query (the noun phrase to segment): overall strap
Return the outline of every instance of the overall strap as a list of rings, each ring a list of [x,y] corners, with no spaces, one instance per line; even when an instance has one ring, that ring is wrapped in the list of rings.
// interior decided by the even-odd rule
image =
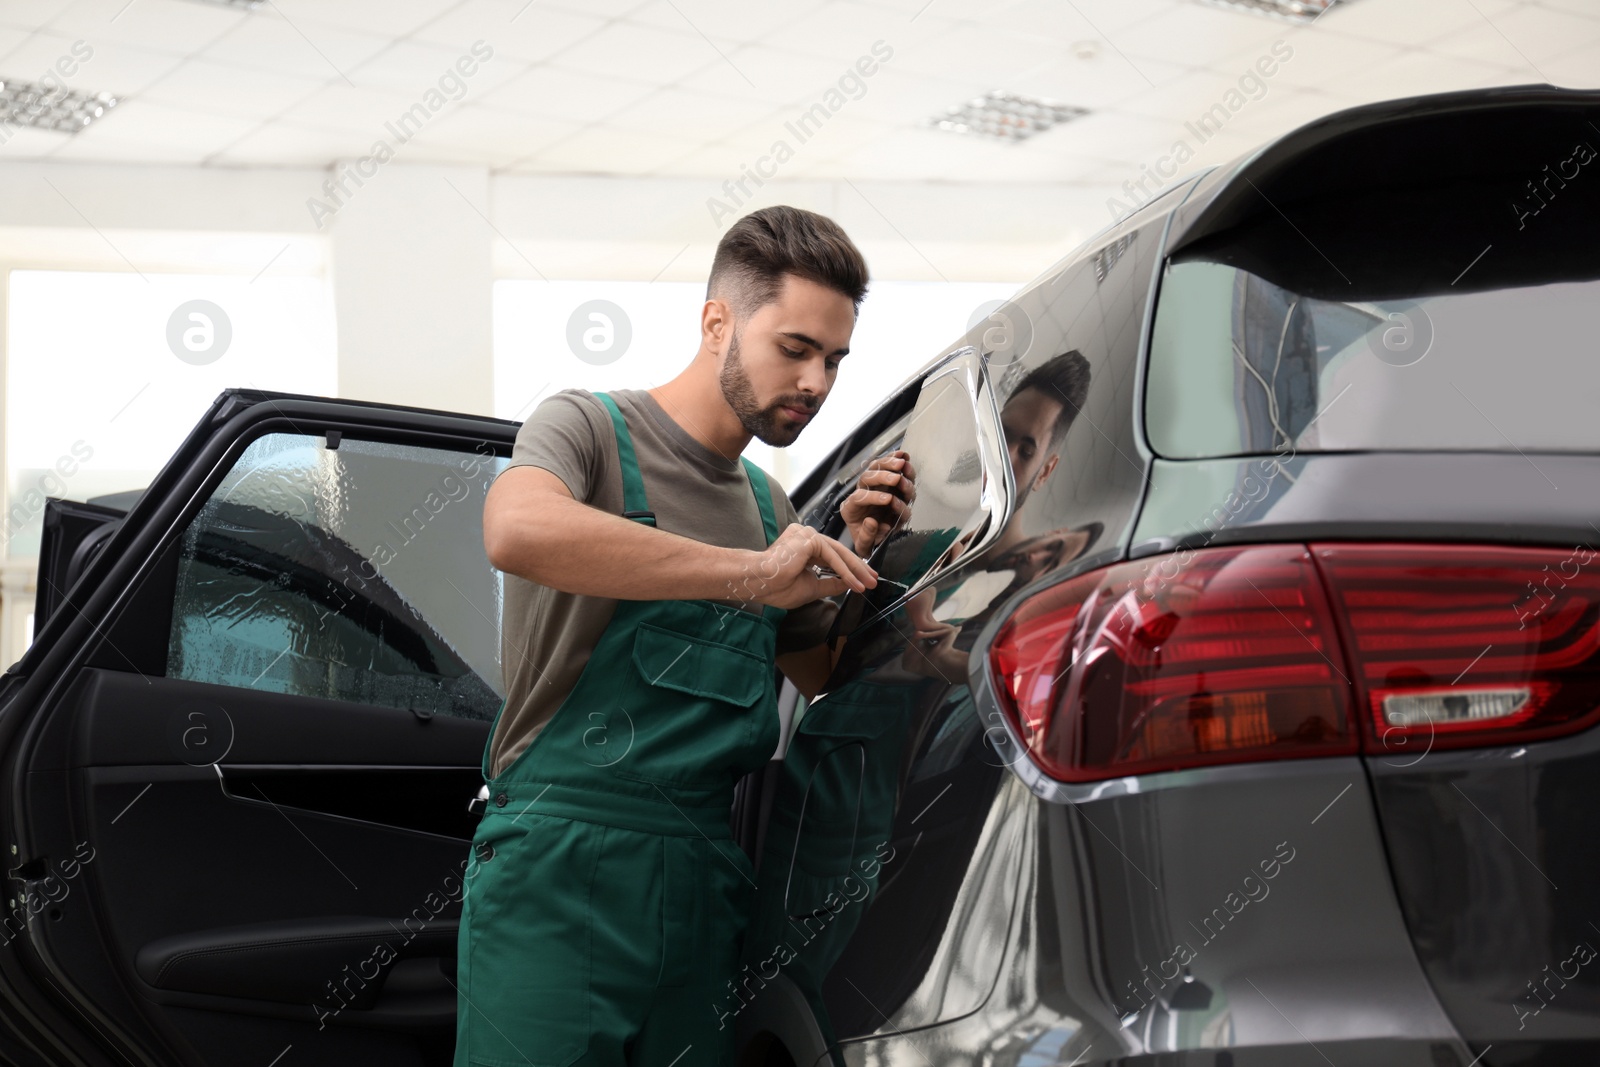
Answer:
[[[777,522],[772,502],[771,488],[765,473],[748,459],[740,457],[756,498],[767,544],[771,544],[778,536]]]
[[[763,470],[741,455],[741,461],[756,499],[763,527],[766,542],[770,545],[778,536],[777,522],[772,502],[772,494],[769,482]],[[761,609],[763,616],[778,623],[786,614],[788,610],[764,604]]]
[[[608,409],[614,426],[623,484],[623,517],[645,522],[650,525],[656,525],[654,513],[650,511],[631,436],[619,407],[608,393],[598,392],[594,394]]]

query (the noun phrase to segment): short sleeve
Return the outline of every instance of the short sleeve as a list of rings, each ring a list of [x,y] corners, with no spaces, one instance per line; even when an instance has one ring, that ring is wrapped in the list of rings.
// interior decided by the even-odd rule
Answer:
[[[831,600],[821,599],[788,611],[780,623],[776,643],[776,651],[781,654],[809,649],[824,643],[839,608]],[[776,480],[769,477],[773,497],[775,516],[780,532],[789,525],[800,521],[786,493]]]
[[[508,468],[519,466],[535,466],[555,474],[568,488],[576,499],[590,504],[598,480],[603,451],[594,424],[593,405],[582,392],[568,390],[554,394],[542,401],[519,429]]]

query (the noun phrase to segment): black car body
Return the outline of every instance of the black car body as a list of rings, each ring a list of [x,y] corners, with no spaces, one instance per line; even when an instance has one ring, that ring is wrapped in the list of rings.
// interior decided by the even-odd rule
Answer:
[[[709,1011],[737,1029],[746,1065],[1588,1065],[1600,1058],[1600,856],[1587,837],[1600,762],[1600,583],[1591,564],[1600,535],[1600,372],[1591,353],[1600,274],[1600,94],[1524,86],[1391,102],[1329,115],[1234,163],[1177,183],[1067,257],[886,400],[793,494],[806,522],[839,533],[838,505],[868,461],[899,446],[919,465],[912,517],[873,557],[885,582],[840,606],[844,653],[823,696],[802,709],[788,689],[786,748],[740,788],[732,819],[761,883],[739,978]],[[509,451],[514,423],[315,398],[228,392],[131,510],[54,504],[41,557],[39,639],[0,688],[3,813],[11,842],[0,1055],[14,1063],[444,1063],[453,1041],[453,957],[472,796],[495,700],[494,580],[476,535],[484,488]],[[1019,395],[1083,393],[1065,436],[1030,434]]]

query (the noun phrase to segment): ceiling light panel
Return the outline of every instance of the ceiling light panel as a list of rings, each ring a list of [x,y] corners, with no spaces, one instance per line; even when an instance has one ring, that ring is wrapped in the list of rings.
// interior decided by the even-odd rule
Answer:
[[[15,79],[0,79],[0,123],[45,129],[74,134],[101,118],[119,102],[119,98],[109,93],[92,94]]]
[[[1311,23],[1339,0],[1197,0],[1208,6],[1237,10],[1301,24]]]
[[[1026,139],[1054,126],[1088,114],[1088,109],[1001,90],[995,90],[949,109],[928,121],[936,128],[957,133],[988,137],[1005,141],[1018,141]]]

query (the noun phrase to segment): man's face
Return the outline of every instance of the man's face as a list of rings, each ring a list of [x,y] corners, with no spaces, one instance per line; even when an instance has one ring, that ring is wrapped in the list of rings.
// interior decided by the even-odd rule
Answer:
[[[840,358],[847,353],[855,321],[854,304],[846,295],[806,279],[785,274],[775,300],[733,321],[718,378],[725,398],[746,430],[766,444],[780,447],[792,444],[816,413],[833,386]]]
[[[1026,389],[1013,395],[1005,404],[1001,413],[1001,421],[1007,444],[1008,454],[1019,495],[1019,505],[1032,492],[1041,487],[1054,469],[1059,458],[1051,442],[1051,437],[1056,420],[1064,408],[1061,402],[1038,390]]]

